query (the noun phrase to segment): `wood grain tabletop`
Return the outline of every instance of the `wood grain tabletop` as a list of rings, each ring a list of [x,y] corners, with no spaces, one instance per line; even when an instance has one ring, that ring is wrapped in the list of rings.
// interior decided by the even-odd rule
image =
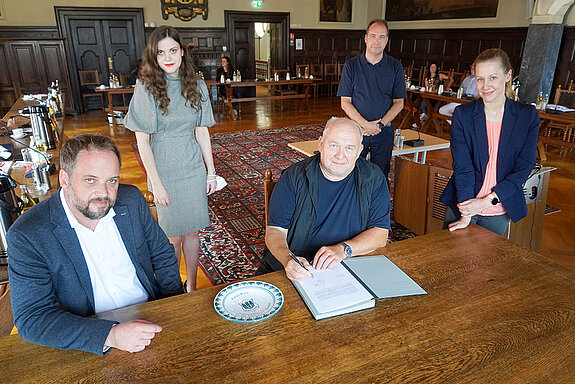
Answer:
[[[284,293],[285,303],[277,314],[266,320],[249,324],[230,322],[219,316],[213,308],[213,299],[224,286],[217,286],[192,293],[103,313],[100,317],[122,321],[139,318],[163,325],[163,330],[143,352],[132,354],[114,350],[104,357],[77,351],[63,351],[32,345],[15,336],[0,339],[2,382],[139,382],[272,383],[339,383],[348,382],[499,383],[518,382],[567,383],[575,380],[575,273],[539,255],[475,225],[455,232],[443,231],[387,245],[378,252],[386,255],[427,291],[428,295],[379,300],[375,308],[315,322],[283,271],[254,278],[274,284]]]

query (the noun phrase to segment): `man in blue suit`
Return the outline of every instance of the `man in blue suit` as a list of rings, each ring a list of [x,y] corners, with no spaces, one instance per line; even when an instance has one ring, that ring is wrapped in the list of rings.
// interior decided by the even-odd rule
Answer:
[[[122,323],[87,317],[108,310],[183,293],[183,289],[173,248],[165,235],[154,220],[140,191],[134,186],[119,184],[121,159],[119,150],[111,139],[100,135],[88,134],[69,139],[61,149],[59,181],[62,188],[48,199],[30,209],[13,224],[7,234],[10,284],[14,321],[21,337],[32,343],[63,349],[77,349],[103,355],[111,348],[135,352],[143,350],[162,327],[143,320],[134,320]]]

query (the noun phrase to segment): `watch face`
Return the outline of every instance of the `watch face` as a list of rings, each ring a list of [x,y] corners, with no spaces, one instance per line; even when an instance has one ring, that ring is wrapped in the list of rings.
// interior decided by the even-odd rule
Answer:
[[[345,256],[346,258],[351,257],[352,251],[351,247],[347,244],[342,242],[341,244],[344,246],[344,250]]]

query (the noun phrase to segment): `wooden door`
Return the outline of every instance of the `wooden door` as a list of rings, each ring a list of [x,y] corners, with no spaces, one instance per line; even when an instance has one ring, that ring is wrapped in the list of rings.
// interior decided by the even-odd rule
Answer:
[[[78,70],[98,70],[101,84],[107,84],[109,75],[108,62],[108,57],[113,58],[113,70],[118,73],[129,73],[140,57],[145,47],[145,38],[143,20],[143,10],[139,8],[94,8],[72,7],[55,7],[58,26],[62,37],[66,38],[66,52],[69,59],[68,65],[76,109],[82,111],[81,92],[78,75]]]
[[[70,19],[71,37],[77,70],[97,70],[99,74],[99,80],[101,84],[108,84],[108,79],[110,74],[108,58],[112,59],[114,73],[129,74],[142,53],[136,51],[132,20],[104,20]]]
[[[276,68],[287,69],[286,59],[283,55],[283,39],[281,27],[281,24],[277,23],[270,23],[270,68]]]
[[[255,46],[254,23],[252,22],[238,21],[234,23],[233,46],[233,56],[235,60],[235,68],[240,71],[243,80],[251,79],[255,79]],[[255,87],[242,87],[237,89],[237,91],[241,97],[254,97],[256,94]]]
[[[254,23],[250,22],[236,22],[234,30],[234,51],[235,65],[236,69],[240,71],[243,79],[255,79],[255,46]]]

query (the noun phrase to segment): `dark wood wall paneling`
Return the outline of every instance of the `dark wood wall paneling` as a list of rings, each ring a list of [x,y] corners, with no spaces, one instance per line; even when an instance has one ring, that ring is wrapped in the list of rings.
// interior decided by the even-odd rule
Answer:
[[[292,69],[295,65],[304,64],[337,63],[343,63],[347,60],[361,53],[364,49],[364,45],[363,39],[365,32],[362,30],[328,30],[306,29],[293,29],[289,32],[294,33],[295,39],[303,39],[303,50],[295,50],[295,47],[290,47],[290,61]]]
[[[0,31],[1,38],[0,43],[0,114],[4,115],[21,94],[32,93],[46,93],[50,82],[58,79],[62,90],[65,95],[71,95],[70,84],[66,62],[66,58],[63,40],[58,37],[58,31],[56,27],[12,27],[8,28],[2,27]],[[71,106],[71,98],[65,98],[67,107]]]
[[[509,56],[516,75],[520,67],[523,50],[527,34],[527,28],[499,28],[497,29],[449,29],[427,30],[391,30],[388,51],[390,55],[400,60],[405,67],[412,65],[416,67],[427,66],[434,63],[443,70],[453,69],[458,72],[463,72],[468,69],[471,64],[480,52],[489,48],[502,48]]]

